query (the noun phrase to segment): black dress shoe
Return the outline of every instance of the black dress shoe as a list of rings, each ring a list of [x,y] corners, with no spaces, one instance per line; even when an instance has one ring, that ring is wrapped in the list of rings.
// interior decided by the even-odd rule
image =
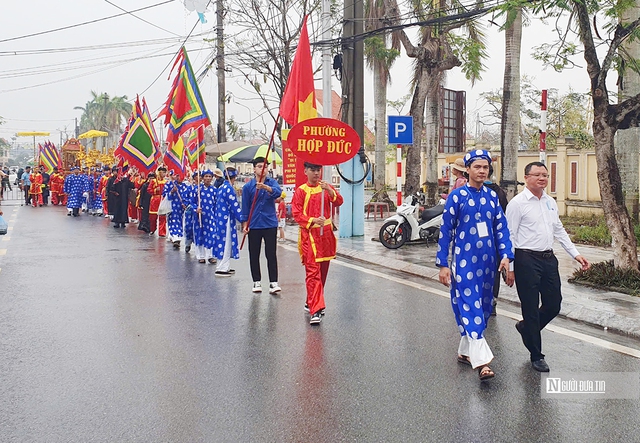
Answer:
[[[524,345],[528,348],[525,339],[523,328],[522,321],[518,321],[517,323],[516,321],[515,327],[520,335]]]
[[[534,369],[539,372],[549,372],[550,370],[549,366],[547,364],[544,359],[540,359],[535,361],[534,362],[533,360],[531,364],[533,368]]]

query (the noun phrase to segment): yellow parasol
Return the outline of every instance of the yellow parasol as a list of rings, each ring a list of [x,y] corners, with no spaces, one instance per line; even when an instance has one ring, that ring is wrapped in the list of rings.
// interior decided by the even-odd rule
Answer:
[[[93,138],[93,148],[95,151],[96,147],[96,138],[99,137],[108,137],[110,133],[93,129],[92,129],[80,135],[79,134],[78,139],[84,139]]]
[[[36,166],[36,142],[35,140],[36,136],[50,136],[50,132],[40,131],[28,131],[26,132],[18,132],[17,131],[16,136],[20,137],[23,136],[33,136],[34,162],[34,166]]]
[[[108,132],[96,130],[92,129],[78,136],[78,139],[83,139],[99,137],[105,137],[110,136]]]

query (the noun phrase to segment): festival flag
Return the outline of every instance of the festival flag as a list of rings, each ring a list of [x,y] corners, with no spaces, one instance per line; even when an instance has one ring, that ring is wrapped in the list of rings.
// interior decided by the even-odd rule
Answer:
[[[164,124],[168,126],[167,135],[167,142],[169,146],[177,143],[178,139],[190,129],[194,129],[200,126],[206,127],[210,125],[211,123],[203,101],[185,48],[182,47],[173,66],[178,66],[178,72],[173,82],[172,88],[164,107],[160,112],[159,116],[165,116]]]
[[[44,145],[38,144],[39,148],[39,164],[45,166],[47,173],[52,173],[54,167],[60,167],[61,160],[58,152],[54,145],[50,141],[46,141]]]
[[[316,101],[310,45],[307,28],[307,16],[305,16],[298,45],[292,65],[290,73],[280,105],[279,115],[292,127],[298,122],[317,117]]]
[[[192,167],[198,163],[202,164],[205,162],[205,158],[204,129],[201,125],[197,130],[191,131],[186,140],[185,147],[186,158],[188,165]]]
[[[167,168],[167,171],[173,171],[174,174],[184,178],[185,172],[185,146],[182,137],[179,137],[177,141],[169,147],[164,155],[163,160],[164,163]]]
[[[153,123],[148,112],[144,98],[142,107],[137,97],[126,129],[121,138],[119,144],[114,153],[116,157],[127,161],[127,164],[136,167],[139,171],[150,172],[156,167],[156,161],[160,158],[159,143],[153,127]]]

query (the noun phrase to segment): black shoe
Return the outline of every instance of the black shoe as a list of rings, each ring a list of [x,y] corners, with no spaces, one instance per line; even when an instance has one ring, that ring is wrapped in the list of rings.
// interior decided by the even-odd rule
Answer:
[[[531,362],[532,368],[539,372],[549,372],[550,370],[549,366],[548,365],[545,361],[544,359],[540,359]]]
[[[72,215],[69,211],[69,213],[67,213],[67,216],[71,216]]]
[[[185,248],[185,252],[188,253],[189,253],[191,249],[191,245],[187,245]]]
[[[179,249],[180,247],[180,241],[176,241],[174,242],[173,243],[173,248],[175,249]]]
[[[233,275],[233,273],[229,271],[215,271],[215,276],[224,277],[228,277]]]
[[[229,269],[229,271],[228,272],[232,274],[235,274],[236,271],[233,269]]]
[[[113,228],[114,227],[116,229],[120,228],[119,227],[119,224],[114,224]]]
[[[313,325],[318,324],[322,321],[322,317],[320,312],[318,311],[311,316],[310,320],[310,324]]]

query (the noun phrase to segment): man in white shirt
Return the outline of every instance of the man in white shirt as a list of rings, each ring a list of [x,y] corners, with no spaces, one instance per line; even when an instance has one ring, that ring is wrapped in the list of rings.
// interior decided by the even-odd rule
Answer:
[[[509,273],[515,272],[515,281],[521,303],[523,321],[516,323],[516,328],[521,335],[524,344],[531,353],[532,368],[540,372],[548,372],[549,368],[541,351],[542,347],[540,331],[559,313],[562,299],[560,288],[561,284],[558,268],[558,262],[552,250],[554,239],[558,240],[563,247],[584,269],[589,269],[590,263],[580,255],[565,230],[559,218],[557,205],[554,199],[547,195],[544,191],[548,183],[548,170],[542,162],[532,162],[525,167],[525,190],[513,198],[508,204],[506,214],[512,242],[515,250],[514,270]]]

